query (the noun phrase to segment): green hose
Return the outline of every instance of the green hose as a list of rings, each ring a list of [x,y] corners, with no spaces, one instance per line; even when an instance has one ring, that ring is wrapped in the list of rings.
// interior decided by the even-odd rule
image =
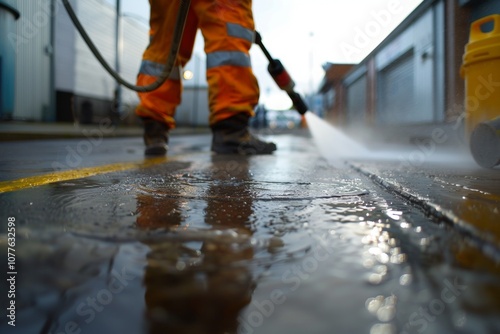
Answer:
[[[185,25],[190,5],[191,0],[180,0],[180,5],[176,22],[175,27],[172,45],[168,57],[165,62],[165,69],[154,83],[146,86],[138,86],[128,82],[119,75],[106,61],[100,53],[95,45],[92,41],[79,21],[68,0],[62,0],[65,7],[72,21],[82,37],[96,58],[111,76],[120,84],[136,92],[150,92],[160,87],[168,78],[175,64],[180,46]]]

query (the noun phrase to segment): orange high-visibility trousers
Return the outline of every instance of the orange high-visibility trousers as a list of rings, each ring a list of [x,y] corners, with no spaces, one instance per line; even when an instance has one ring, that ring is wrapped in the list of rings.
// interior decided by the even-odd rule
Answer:
[[[209,124],[211,125],[238,113],[254,114],[253,109],[259,98],[259,86],[251,68],[249,52],[254,36],[254,25],[251,0],[192,0],[177,61],[177,65],[166,82],[157,90],[147,93],[139,93],[140,103],[136,110],[138,116],[152,118],[166,123],[169,128],[175,127],[174,115],[176,107],[180,104],[182,91],[181,70],[191,57],[198,28],[200,28],[205,41],[205,50],[207,57],[207,79],[209,87],[209,107],[210,111]],[[150,43],[143,55],[143,59],[137,81],[139,85],[151,84],[163,70],[171,45],[179,5],[179,1],[165,0],[150,0],[151,11],[150,24]]]

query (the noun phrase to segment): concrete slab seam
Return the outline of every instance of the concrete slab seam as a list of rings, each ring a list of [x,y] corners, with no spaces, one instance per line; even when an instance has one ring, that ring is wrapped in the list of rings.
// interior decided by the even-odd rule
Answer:
[[[412,193],[402,187],[395,184],[363,168],[362,166],[349,163],[348,165],[356,171],[367,177],[380,187],[408,201],[428,216],[439,222],[443,222],[454,228],[464,236],[468,238],[473,244],[485,254],[497,262],[500,262],[500,249],[492,239],[491,237],[479,230],[466,221],[459,218],[453,212],[444,209],[439,205],[432,202],[428,199]]]

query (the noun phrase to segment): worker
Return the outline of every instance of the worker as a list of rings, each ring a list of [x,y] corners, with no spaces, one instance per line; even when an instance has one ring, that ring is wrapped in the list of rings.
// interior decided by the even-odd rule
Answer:
[[[254,37],[254,25],[251,0],[192,0],[176,64],[167,81],[156,91],[145,93],[139,93],[140,101],[135,113],[144,120],[144,139],[146,147],[145,155],[165,155],[167,151],[168,131],[175,127],[174,115],[176,108],[181,103],[181,68],[185,66],[192,54],[196,34],[199,27],[205,40],[205,51],[207,55],[207,78],[209,89],[209,123],[213,135],[211,149],[214,153],[225,154],[269,154],[276,150],[275,143],[261,141],[249,132],[249,120],[254,114],[253,108],[259,101],[259,86],[251,68],[249,53]],[[155,82],[162,71],[170,49],[180,1],[162,0],[150,0],[151,11],[150,22],[150,43],[144,54],[137,82],[142,86]]]

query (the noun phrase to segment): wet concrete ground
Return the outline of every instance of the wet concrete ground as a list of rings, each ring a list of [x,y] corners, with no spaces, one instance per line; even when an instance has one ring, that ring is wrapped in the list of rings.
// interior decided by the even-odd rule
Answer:
[[[298,135],[280,135],[269,138],[277,142],[279,149],[274,155],[249,157],[218,156],[209,153],[209,135],[173,137],[168,159],[152,166],[91,176],[0,194],[0,208],[3,220],[0,245],[3,259],[7,258],[7,217],[16,218],[16,328],[9,326],[5,315],[0,318],[1,333],[406,333],[500,333],[500,272],[498,262],[498,237],[500,178],[498,171],[484,171],[468,166],[409,166],[386,162],[355,162],[343,169],[333,167],[319,155],[309,137]],[[85,151],[81,140],[47,141],[0,144],[2,155],[0,167],[1,182],[50,172],[119,162],[142,161],[141,139],[107,139]],[[2,286],[1,304],[6,306],[8,286]]]

